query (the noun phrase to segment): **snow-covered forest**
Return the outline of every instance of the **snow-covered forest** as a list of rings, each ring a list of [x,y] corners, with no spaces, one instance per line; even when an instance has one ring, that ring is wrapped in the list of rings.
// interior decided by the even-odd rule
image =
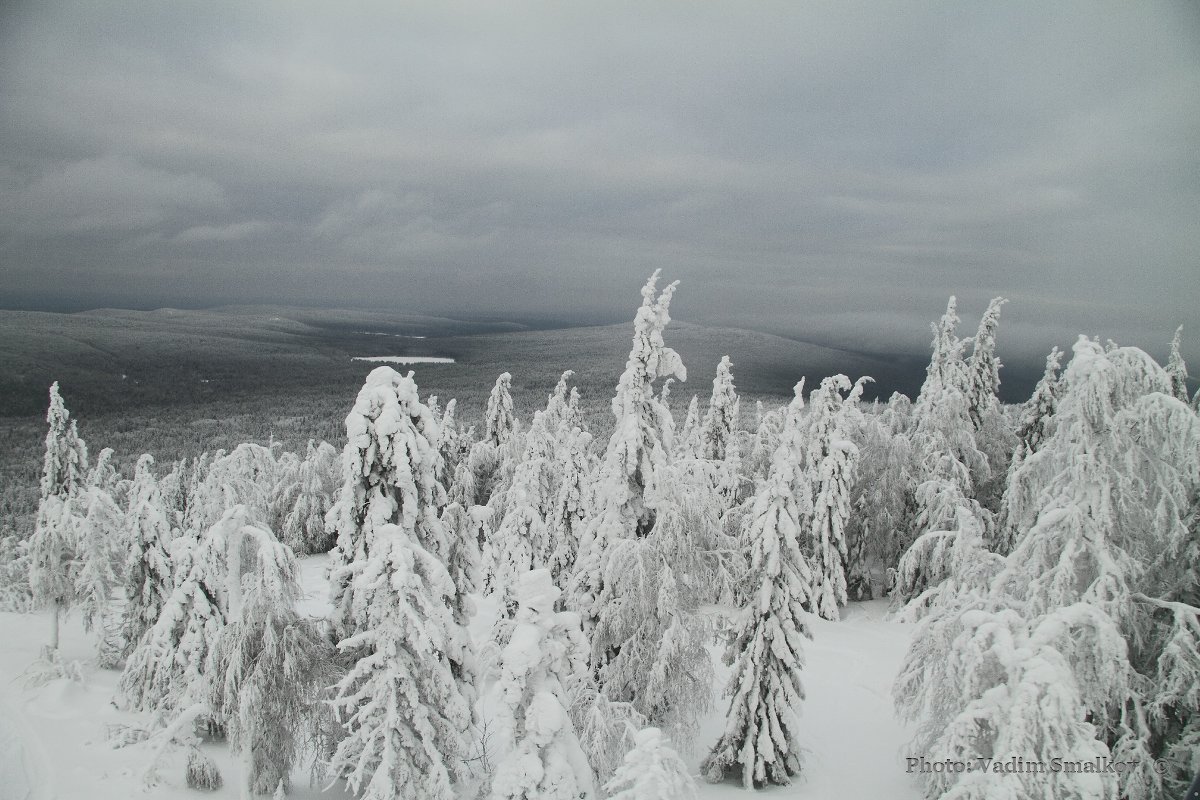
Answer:
[[[706,388],[677,419],[668,400],[690,376],[670,342],[670,305],[678,284],[659,287],[657,273],[643,286],[627,363],[611,397],[612,433],[590,430],[569,370],[530,419],[518,419],[503,364],[483,410],[421,394],[416,377],[383,365],[371,371],[345,420],[346,448],[311,441],[303,453],[255,443],[166,464],[142,454],[131,477],[120,474],[112,451],[84,443],[56,384],[50,388],[40,502],[31,535],[0,531],[0,636],[22,679],[0,690],[0,781],[22,798],[73,796],[24,710],[103,707],[104,718],[86,719],[88,758],[119,764],[90,797],[185,796],[192,790],[265,797],[317,795],[404,800],[566,798],[672,800],[788,785],[780,796],[835,797],[848,769],[868,771],[892,797],[1113,799],[1179,798],[1200,768],[1200,424],[1177,331],[1165,366],[1141,350],[1081,335],[1068,352],[1053,350],[1032,396],[1019,406],[999,402],[1002,297],[989,303],[974,330],[963,328],[953,296],[935,324],[925,381],[917,398],[862,399],[871,376],[800,377],[789,404],[742,406],[735,362],[687,366]],[[864,678],[825,664],[853,638],[876,637],[858,653],[888,653],[880,719],[855,720],[852,696]]]

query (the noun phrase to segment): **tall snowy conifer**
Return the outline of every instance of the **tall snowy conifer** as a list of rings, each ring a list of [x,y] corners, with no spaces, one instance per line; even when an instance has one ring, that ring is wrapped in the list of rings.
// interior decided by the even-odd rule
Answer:
[[[735,389],[731,369],[732,364],[728,356],[723,356],[718,366],[708,410],[703,421],[701,433],[701,457],[713,460],[724,460],[730,440],[737,429],[739,402]]]
[[[735,660],[726,693],[731,697],[724,733],[701,766],[708,781],[719,782],[731,771],[739,773],[745,788],[760,788],[770,783],[787,784],[801,769],[797,739],[799,707],[804,695],[799,676],[804,664],[804,640],[810,638],[805,607],[815,603],[812,573],[800,549],[801,523],[806,511],[801,504],[811,496],[801,463],[801,444],[796,413],[801,405],[801,384],[779,448],[775,451],[769,475],[754,499],[746,536],[751,548],[751,562],[747,580],[749,603],[726,653]]]
[[[131,651],[159,617],[173,587],[172,566],[168,551],[171,533],[158,484],[153,473],[154,459],[148,454],[144,454],[138,460],[129,495],[129,506],[125,519],[125,525],[129,538],[129,548],[125,566],[125,590],[126,602],[124,610],[123,638],[126,651]]]
[[[338,682],[333,705],[347,732],[338,744],[331,763],[332,772],[345,777],[353,793],[368,800],[453,800],[462,765],[464,738],[472,720],[471,698],[465,692],[453,659],[461,650],[464,632],[455,621],[452,605],[457,590],[439,556],[426,550],[412,528],[386,522],[372,530],[370,553],[353,569],[349,630],[356,631],[338,644],[339,650],[358,656],[353,668]]]
[[[86,446],[78,435],[75,422],[71,421],[56,382],[50,386],[47,419],[49,430],[47,434],[41,488],[41,495],[34,532],[28,543],[30,558],[30,583],[35,603],[52,607],[49,649],[54,653],[58,650],[60,617],[72,607],[76,596],[75,585],[79,565],[76,552],[78,533],[78,509],[73,508],[86,485],[88,459]]]
[[[968,377],[967,382],[968,410],[977,431],[982,429],[986,416],[998,410],[999,402],[997,395],[1000,385],[999,371],[1002,365],[996,354],[995,338],[1002,306],[1008,301],[1000,296],[991,300],[981,320],[973,342],[972,353],[967,365]]]
[[[692,741],[700,720],[710,707],[713,670],[707,646],[712,635],[699,612],[700,605],[716,601],[722,557],[715,552],[719,533],[718,506],[707,471],[693,475],[667,464],[654,491],[646,495],[658,511],[655,524],[645,537],[613,540],[603,604],[591,640],[593,664],[601,665],[598,680],[609,700],[630,702],[649,724],[667,729],[676,741]]]
[[[596,505],[584,531],[567,606],[580,613],[589,632],[601,612],[610,548],[616,540],[642,537],[653,527],[655,512],[646,501],[647,491],[654,485],[659,467],[668,462],[672,445],[673,425],[669,409],[654,395],[654,382],[661,377],[673,376],[686,381],[686,370],[677,353],[664,345],[662,333],[670,320],[669,305],[678,283],[672,283],[656,296],[657,270],[642,288],[643,301],[635,319],[631,352],[611,404],[615,425],[596,479]]]
[[[1171,342],[1169,357],[1166,369],[1170,382],[1172,395],[1184,403],[1189,403],[1189,395],[1187,387],[1187,380],[1188,376],[1187,367],[1181,352],[1181,341],[1183,328],[1181,325],[1176,331]]]
[[[1200,741],[1196,686],[1200,684],[1200,612],[1194,587],[1194,502],[1200,487],[1200,419],[1171,394],[1169,375],[1140,350],[1100,345],[1081,336],[1065,374],[1053,432],[1009,477],[1008,521],[1018,531],[1011,555],[985,587],[938,597],[916,633],[895,692],[901,713],[922,723],[917,749],[933,758],[987,756],[1024,742],[1040,758],[1108,756],[1137,766],[1116,776],[1055,778],[1054,797],[1087,798],[1110,796],[1153,798],[1177,796],[1195,769],[1190,742]],[[985,797],[986,789],[970,780],[944,775],[927,785],[927,796]],[[1150,767],[1161,758],[1165,775]],[[1018,791],[1034,790],[1027,781]]]
[[[347,636],[355,631],[354,574],[369,561],[376,531],[384,525],[399,525],[435,558],[446,559],[448,552],[447,535],[438,515],[446,502],[445,490],[436,478],[440,459],[435,443],[439,434],[437,423],[420,400],[410,373],[404,377],[389,367],[378,367],[370,373],[346,421],[347,441],[343,454],[343,483],[336,502],[327,515],[327,525],[337,533],[337,543],[333,551],[331,579],[333,594],[335,628]]]
[[[511,373],[505,372],[498,377],[487,402],[485,418],[485,440],[498,447],[506,443],[513,433],[515,428],[514,407],[511,395]]]
[[[568,690],[586,669],[586,645],[577,613],[553,611],[561,590],[553,585],[548,570],[540,569],[522,574],[515,587],[518,609],[511,637],[502,654],[500,676],[496,686],[500,707],[499,720],[505,745],[492,785],[492,800],[575,800],[594,797],[594,777],[568,713]]]
[[[688,405],[683,426],[679,429],[676,439],[674,453],[675,458],[688,458],[697,457],[702,450],[701,435],[701,422],[698,409],[698,397],[693,395]]]
[[[325,524],[325,517],[333,502],[330,479],[335,473],[334,466],[338,460],[336,450],[325,441],[316,446],[313,441],[309,440],[305,457],[299,464],[295,474],[294,485],[288,493],[288,499],[280,530],[280,538],[298,555],[327,552],[332,546]]]
[[[311,738],[327,662],[327,645],[317,633],[311,621],[300,616],[295,607],[301,594],[297,578],[297,564],[291,551],[264,529],[244,528],[240,535],[250,538],[252,567],[243,575],[234,577],[242,583],[239,602],[229,609],[229,624],[224,627],[213,656],[212,679],[212,705],[225,721],[232,748],[242,754],[244,787],[255,795],[266,795],[290,785],[290,775],[306,737]]]
[[[546,563],[557,586],[566,586],[575,564],[582,532],[590,511],[590,473],[589,452],[592,439],[589,433],[565,421],[559,425],[555,446],[554,472],[558,475],[558,490],[547,517],[548,535],[550,550]]]

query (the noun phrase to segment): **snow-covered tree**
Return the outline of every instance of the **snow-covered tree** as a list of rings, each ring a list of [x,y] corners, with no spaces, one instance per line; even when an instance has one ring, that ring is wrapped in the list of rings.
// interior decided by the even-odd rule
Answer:
[[[440,459],[436,446],[439,431],[435,420],[420,400],[411,375],[403,376],[389,367],[378,367],[369,374],[346,421],[347,443],[343,452],[343,482],[336,501],[327,516],[327,526],[337,534],[337,543],[333,551],[331,578],[334,605],[333,618],[336,629],[346,635],[354,632],[354,574],[368,562],[377,530],[386,525],[399,525],[435,558],[446,559],[449,544],[438,514],[447,502],[444,489],[437,479]]]
[[[1176,331],[1171,342],[1168,362],[1166,368],[1170,383],[1171,392],[1174,397],[1185,403],[1189,403],[1189,394],[1187,386],[1188,373],[1186,363],[1183,358],[1181,348],[1181,343],[1183,327],[1179,326]]]
[[[977,431],[982,429],[986,417],[996,411],[999,405],[998,394],[1000,383],[999,372],[1002,365],[996,354],[996,334],[1002,306],[1008,301],[1004,298],[998,297],[992,299],[984,313],[973,341],[972,353],[967,364],[967,381],[966,388],[968,403],[968,412]]]
[[[577,613],[553,611],[561,590],[553,585],[548,569],[537,569],[521,575],[516,588],[518,610],[511,638],[503,652],[500,678],[495,687],[499,699],[501,728],[506,746],[493,780],[491,797],[495,800],[523,800],[528,797],[549,800],[571,800],[594,797],[594,777],[568,713],[568,688],[586,668],[586,647]]]
[[[333,490],[331,482],[338,459],[336,449],[324,441],[317,445],[309,439],[305,458],[297,465],[292,484],[285,492],[285,508],[280,529],[280,538],[298,555],[327,552],[332,546],[325,522],[325,517],[331,507]]]
[[[590,511],[590,471],[589,452],[592,439],[590,434],[579,427],[564,421],[558,428],[553,469],[558,478],[558,490],[547,515],[547,529],[549,552],[545,562],[557,587],[566,586],[575,563],[584,526]]]
[[[659,729],[650,727],[638,731],[634,736],[634,744],[625,756],[623,763],[614,776],[603,788],[609,793],[609,800],[696,800],[697,788],[685,764]]]
[[[797,498],[810,496],[800,463],[797,423],[792,414],[781,445],[774,454],[770,474],[755,497],[745,536],[752,547],[748,580],[750,604],[744,611],[726,655],[733,658],[733,669],[726,692],[731,698],[724,732],[701,766],[707,779],[718,783],[731,771],[739,772],[745,788],[760,788],[770,783],[787,784],[801,769],[797,740],[799,707],[804,697],[800,676],[804,663],[804,639],[810,638],[805,607],[814,604],[813,575],[800,549],[801,523],[805,513]]]
[[[118,695],[127,707],[138,710],[176,711],[208,699],[212,659],[227,618],[226,611],[230,587],[230,543],[248,524],[249,509],[235,505],[199,540],[189,561],[189,569],[178,581],[145,635],[141,637],[127,661],[119,683]]]
[[[839,618],[839,607],[847,603],[847,581],[844,564],[847,559],[846,542],[846,528],[850,514],[850,492],[853,484],[857,450],[849,440],[840,439],[833,442],[830,451],[822,461],[815,486],[811,539],[814,546],[814,576],[815,610],[822,618],[835,620]]]
[[[673,283],[656,296],[657,270],[642,288],[643,301],[635,319],[631,352],[611,404],[615,425],[596,478],[594,515],[585,526],[567,605],[580,613],[589,631],[602,610],[597,600],[603,596],[610,548],[617,539],[642,537],[653,527],[655,512],[646,499],[648,490],[654,487],[659,468],[668,461],[672,447],[673,425],[669,410],[654,393],[654,382],[661,377],[673,376],[686,381],[686,371],[677,353],[664,345],[662,334],[670,320],[669,305],[677,284]]]
[[[112,624],[113,604],[123,577],[125,553],[123,534],[124,515],[108,490],[104,488],[107,476],[104,470],[94,470],[79,500],[84,515],[78,522],[77,553],[79,564],[75,580],[75,592],[85,629],[96,632],[98,653],[101,663],[106,666],[114,664],[120,653],[119,633]]]
[[[47,419],[49,430],[47,434],[41,485],[41,496],[33,534],[28,543],[30,573],[29,578],[34,602],[51,608],[51,631],[49,650],[54,653],[58,650],[60,617],[69,611],[76,599],[76,586],[79,564],[76,554],[79,510],[75,508],[86,485],[88,459],[86,445],[78,436],[76,423],[70,420],[56,382],[50,386]]]
[[[1033,754],[1080,753],[1105,756],[1142,765],[1098,784],[1068,783],[1055,788],[1054,797],[1166,797],[1182,789],[1195,767],[1186,744],[1200,733],[1195,687],[1200,676],[1200,609],[1195,603],[1195,578],[1195,499],[1200,488],[1200,419],[1170,393],[1169,375],[1140,350],[1100,345],[1081,336],[1065,374],[1053,433],[1010,474],[1009,522],[1018,533],[1011,553],[990,580],[972,581],[950,575],[968,590],[940,591],[916,633],[895,692],[901,713],[922,723],[917,750],[938,757],[986,756],[1009,752],[1014,742],[1026,743]],[[928,784],[927,796],[984,797],[981,787],[944,776]],[[1155,758],[1164,760],[1165,776],[1150,768]],[[979,562],[977,557],[955,559],[959,564]]]
[[[740,402],[736,393],[731,370],[732,365],[728,356],[723,356],[714,379],[711,399],[701,427],[701,440],[700,457],[719,461],[725,458],[727,447],[737,428],[739,407]]]
[[[813,492],[811,518],[804,520],[808,527],[806,552],[812,555],[815,606],[811,609],[825,619],[839,619],[839,608],[848,602],[845,568],[847,559],[846,536],[858,449],[847,438],[848,413],[861,393],[863,380],[853,386],[845,375],[837,375],[823,379],[820,386],[810,396],[809,430],[805,458],[809,482]],[[843,398],[841,392],[851,390],[851,396]]]
[[[506,443],[515,431],[514,403],[511,394],[512,375],[505,371],[497,379],[487,401],[485,420],[485,440],[498,447]]]
[[[460,776],[465,736],[471,722],[471,707],[451,657],[460,651],[464,631],[455,623],[452,607],[456,589],[441,559],[424,548],[412,529],[386,522],[372,530],[370,553],[352,574],[351,634],[337,645],[345,653],[358,655],[353,668],[337,683],[333,705],[347,733],[337,746],[330,765],[333,773],[344,777],[355,795],[372,800],[451,800],[456,797],[454,785]]]
[[[551,547],[547,522],[553,500],[552,466],[553,460],[553,442],[546,430],[544,413],[539,411],[535,415],[525,438],[526,446],[506,493],[504,512],[489,548],[494,555],[492,562],[485,567],[491,574],[489,584],[494,590],[504,591],[513,587],[517,577],[531,569],[544,566]]]
[[[1059,374],[1061,353],[1055,346],[1046,359],[1044,374],[1037,384],[1030,399],[1022,405],[1016,431],[1016,443],[1006,477],[1006,490],[1001,500],[998,517],[989,540],[989,549],[1004,555],[1010,553],[1018,532],[1011,517],[1021,504],[1029,501],[1020,490],[1014,489],[1013,476],[1028,457],[1039,450],[1043,442],[1052,435],[1055,422],[1055,415],[1062,390],[1062,380]]]
[[[172,566],[168,551],[171,533],[159,488],[153,472],[154,460],[149,454],[144,454],[138,460],[129,493],[129,505],[125,518],[125,528],[129,537],[129,546],[125,564],[125,604],[123,618],[123,638],[126,650],[131,651],[159,617],[173,587]]]
[[[719,536],[718,509],[707,475],[691,476],[668,465],[653,494],[648,496],[658,510],[655,524],[645,537],[613,540],[600,615],[591,639],[592,662],[601,666],[598,677],[603,691],[612,700],[630,702],[649,724],[668,729],[677,741],[691,741],[700,720],[710,707],[713,670],[707,646],[712,635],[698,612],[702,603],[714,602],[723,555],[714,551]]]
[[[265,795],[290,786],[290,774],[306,738],[312,738],[317,703],[328,672],[327,645],[310,622],[295,611],[300,595],[295,558],[289,548],[279,543],[264,528],[238,534],[251,537],[252,568],[236,578],[241,581],[240,606],[229,608],[229,622],[223,630],[213,656],[211,705],[225,722],[231,746],[242,755],[244,787],[253,794]]]
[[[701,422],[698,407],[698,397],[694,394],[688,404],[683,425],[679,430],[675,440],[675,446],[674,457],[679,458],[696,457],[700,455],[702,449],[701,436]]]

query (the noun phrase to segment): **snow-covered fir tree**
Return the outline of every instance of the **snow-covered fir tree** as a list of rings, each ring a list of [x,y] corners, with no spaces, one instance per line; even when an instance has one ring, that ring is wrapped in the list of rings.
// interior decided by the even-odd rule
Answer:
[[[331,482],[335,476],[338,461],[337,450],[324,441],[318,445],[309,440],[305,457],[297,466],[292,483],[283,493],[285,509],[279,530],[281,539],[298,555],[326,552],[334,546],[325,524],[325,517],[333,502],[333,488]]]
[[[996,354],[996,334],[1002,305],[1008,301],[998,296],[991,300],[981,320],[973,342],[972,353],[967,363],[967,380],[966,389],[968,414],[974,427],[974,438],[979,449],[987,459],[988,474],[978,476],[974,499],[991,512],[996,512],[999,508],[1009,462],[1015,445],[1015,437],[1001,408],[999,397],[1001,363]]]
[[[161,611],[129,656],[119,682],[118,694],[124,705],[135,710],[171,712],[208,700],[212,660],[225,624],[231,571],[236,572],[236,564],[230,565],[230,543],[249,523],[250,510],[243,506],[234,506],[196,543],[187,572],[176,582]]]
[[[590,512],[590,465],[589,456],[592,438],[590,433],[565,420],[559,425],[554,448],[555,452],[553,470],[558,479],[558,489],[546,518],[549,552],[544,564],[550,569],[555,585],[562,587],[567,585],[576,560],[583,529]]]
[[[511,639],[503,650],[500,675],[495,688],[499,701],[499,720],[503,738],[503,754],[491,784],[493,800],[523,800],[534,797],[549,800],[572,800],[595,797],[594,777],[568,713],[568,688],[586,668],[586,647],[577,613],[553,610],[561,591],[552,584],[549,570],[539,569],[522,574],[516,585],[518,608]]]
[[[512,375],[506,371],[498,377],[488,398],[485,416],[485,433],[484,440],[497,447],[505,444],[515,431],[514,403],[511,394]]]
[[[370,800],[452,800],[463,768],[464,738],[472,720],[471,701],[450,655],[460,653],[465,633],[455,621],[452,607],[456,589],[440,557],[424,548],[412,529],[386,522],[373,529],[370,552],[352,572],[353,587],[348,630],[355,631],[337,645],[342,652],[358,656],[351,670],[337,683],[333,705],[346,731],[331,760],[331,772],[344,778],[356,796]]]
[[[820,387],[810,395],[809,431],[805,453],[809,484],[813,492],[811,518],[804,520],[808,527],[806,552],[812,555],[815,606],[811,608],[824,619],[839,619],[839,608],[848,602],[845,567],[847,558],[846,535],[858,449],[847,439],[847,415],[861,393],[863,382],[853,385],[845,375],[837,375],[823,379]],[[851,391],[851,395],[843,399],[841,391]]]
[[[987,416],[997,411],[999,405],[998,394],[1000,383],[999,372],[1002,365],[996,354],[996,334],[1002,306],[1008,301],[1004,298],[998,297],[991,300],[981,319],[977,332],[972,342],[972,352],[967,365],[967,388],[968,412],[977,431],[981,429]]]
[[[1179,325],[1171,341],[1168,361],[1166,369],[1170,382],[1171,394],[1185,404],[1189,402],[1189,394],[1187,386],[1188,373],[1186,363],[1182,355],[1181,344],[1183,327]]]
[[[697,788],[684,762],[671,746],[660,729],[649,727],[636,732],[633,745],[625,756],[622,764],[612,779],[605,784],[604,788],[609,794],[609,800],[696,800]]]
[[[941,591],[915,635],[895,692],[901,713],[922,723],[916,748],[934,758],[991,756],[1021,743],[1031,756],[1110,757],[1139,765],[1116,776],[1055,778],[1054,797],[1170,797],[1182,790],[1195,768],[1187,743],[1200,740],[1195,687],[1200,676],[1200,634],[1194,586],[1196,563],[1165,554],[1195,554],[1194,503],[1200,484],[1200,422],[1188,407],[1171,395],[1169,375],[1139,349],[1102,346],[1081,336],[1065,374],[1053,433],[1009,475],[1009,520],[1017,532],[1014,548],[993,577],[973,581],[951,576],[967,590]],[[984,797],[987,790],[971,780],[945,775],[930,780],[926,796]],[[1165,775],[1151,768],[1155,758],[1164,759]]]
[[[701,422],[699,412],[698,397],[693,395],[688,405],[683,426],[679,430],[675,439],[674,457],[679,458],[698,457],[702,451],[701,432]]]
[[[489,588],[503,592],[513,586],[517,577],[530,569],[543,566],[551,548],[546,520],[550,512],[553,496],[552,466],[553,462],[553,441],[546,429],[544,411],[536,413],[525,437],[525,449],[515,469],[511,484],[506,490],[503,505],[503,514],[489,545],[485,561]]]
[[[1002,498],[996,523],[989,538],[989,549],[1006,556],[1011,550],[1018,532],[1012,518],[1013,512],[1029,500],[1013,481],[1013,474],[1019,470],[1026,458],[1039,450],[1042,444],[1053,432],[1058,401],[1062,390],[1062,380],[1060,374],[1061,351],[1055,346],[1047,357],[1043,376],[1036,385],[1032,395],[1022,406],[1016,429],[1016,442],[1006,478],[1006,490]],[[1035,489],[1031,485],[1025,489]]]
[[[114,612],[114,600],[118,600],[125,566],[124,514],[104,485],[111,485],[110,476],[104,468],[108,460],[103,459],[89,477],[88,484],[78,500],[84,512],[78,523],[77,555],[79,564],[75,580],[75,593],[79,610],[86,630],[95,631],[98,655],[101,663],[106,666],[112,665],[120,655],[121,647]]]
[[[389,367],[378,367],[369,374],[346,421],[347,439],[342,461],[343,482],[336,501],[327,516],[327,526],[338,535],[332,557],[331,584],[334,605],[333,616],[335,628],[345,636],[354,632],[354,574],[368,562],[377,530],[386,525],[398,524],[434,557],[445,559],[448,552],[447,535],[438,515],[447,502],[444,489],[437,479],[440,457],[435,444],[439,433],[436,421],[420,401],[411,374],[404,376]]]
[[[598,676],[603,692],[612,700],[630,702],[650,725],[666,728],[677,741],[690,742],[702,717],[710,707],[713,670],[707,646],[712,635],[698,612],[701,604],[715,601],[722,556],[714,551],[719,536],[718,509],[707,475],[691,476],[668,465],[649,499],[659,511],[653,528],[644,537],[613,540],[599,618],[591,638],[592,663],[601,665]]]
[[[790,415],[783,442],[775,452],[770,473],[756,495],[748,522],[746,538],[751,547],[750,568],[747,579],[749,603],[739,620],[726,654],[734,663],[726,693],[731,697],[724,732],[701,766],[708,781],[722,781],[729,772],[738,773],[745,788],[761,788],[769,783],[786,784],[802,770],[797,737],[799,708],[804,696],[800,678],[804,663],[804,640],[810,637],[805,607],[814,604],[813,575],[800,549],[801,521],[806,514],[797,497],[808,498],[810,490],[801,465],[801,447],[796,414]]]
[[[737,429],[740,402],[736,393],[731,370],[732,365],[728,356],[723,356],[718,366],[708,409],[701,426],[701,436],[700,456],[711,460],[724,460],[729,442]]]
[[[252,794],[265,795],[290,787],[291,773],[306,741],[314,738],[317,706],[328,672],[327,643],[316,631],[311,621],[299,615],[295,609],[301,594],[297,578],[297,566],[293,553],[262,528],[244,528],[239,533],[249,554],[252,567],[234,579],[241,581],[241,594],[229,609],[229,621],[222,632],[213,655],[211,707],[223,718],[232,749],[241,754],[244,787]]]
[[[131,651],[159,617],[173,588],[172,565],[168,550],[171,539],[171,532],[158,484],[153,473],[154,459],[146,453],[138,460],[129,493],[129,506],[125,516],[125,528],[130,541],[125,566],[125,601],[122,638],[127,652]]]
[[[602,610],[598,599],[603,595],[611,546],[616,540],[642,537],[653,527],[655,511],[646,501],[647,491],[653,488],[659,468],[669,461],[674,428],[669,410],[653,392],[656,379],[671,376],[686,381],[686,371],[677,353],[664,344],[662,333],[670,320],[669,307],[677,283],[670,284],[660,294],[656,292],[657,270],[642,288],[643,301],[635,319],[631,352],[611,404],[615,425],[595,481],[594,515],[586,524],[566,606],[580,613],[589,631]]]
[[[28,543],[29,559],[29,580],[34,603],[51,608],[51,630],[49,650],[56,654],[59,644],[59,619],[70,610],[75,601],[79,562],[76,552],[80,509],[75,508],[86,485],[88,462],[86,445],[78,435],[76,423],[71,420],[55,381],[49,389],[48,425],[41,483],[41,495],[33,534]]]

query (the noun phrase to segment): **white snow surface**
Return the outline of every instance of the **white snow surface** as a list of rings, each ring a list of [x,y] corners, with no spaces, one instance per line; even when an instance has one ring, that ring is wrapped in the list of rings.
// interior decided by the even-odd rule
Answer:
[[[422,356],[372,356],[368,357],[352,357],[352,360],[373,363],[404,365],[427,363],[436,364],[448,364],[455,363],[455,359],[448,357]]]
[[[0,731],[0,797],[15,800],[124,800],[134,797],[192,800],[204,796],[217,800],[232,800],[239,796],[240,768],[224,744],[205,744],[204,749],[219,765],[225,784],[214,793],[199,793],[184,787],[182,765],[161,769],[162,781],[147,793],[141,789],[141,774],[150,757],[144,743],[113,750],[105,739],[106,725],[143,723],[147,716],[118,711],[111,702],[120,672],[94,667],[94,647],[75,615],[63,625],[62,655],[66,662],[80,661],[87,679],[85,686],[62,679],[34,689],[25,688],[21,676],[37,657],[50,629],[46,613],[0,615]],[[911,731],[895,720],[889,691],[914,627],[887,620],[887,602],[851,603],[838,623],[812,618],[813,641],[808,644],[803,679],[806,697],[801,713],[804,772],[795,784],[763,790],[762,797],[813,800],[885,797],[891,800],[916,800],[921,796],[915,777],[904,772]],[[698,785],[701,800],[744,800],[750,795],[734,780],[714,786],[699,778],[699,763],[722,731],[727,700],[721,695],[729,669],[720,663],[720,648],[713,646],[717,677],[712,711],[691,751],[676,743]],[[301,614],[317,616],[328,612],[327,555],[300,558]],[[324,793],[319,785],[310,787],[306,764],[297,769],[289,797],[304,800],[344,800],[349,797],[336,786]],[[480,598],[470,632],[478,638],[489,634],[495,601]]]

